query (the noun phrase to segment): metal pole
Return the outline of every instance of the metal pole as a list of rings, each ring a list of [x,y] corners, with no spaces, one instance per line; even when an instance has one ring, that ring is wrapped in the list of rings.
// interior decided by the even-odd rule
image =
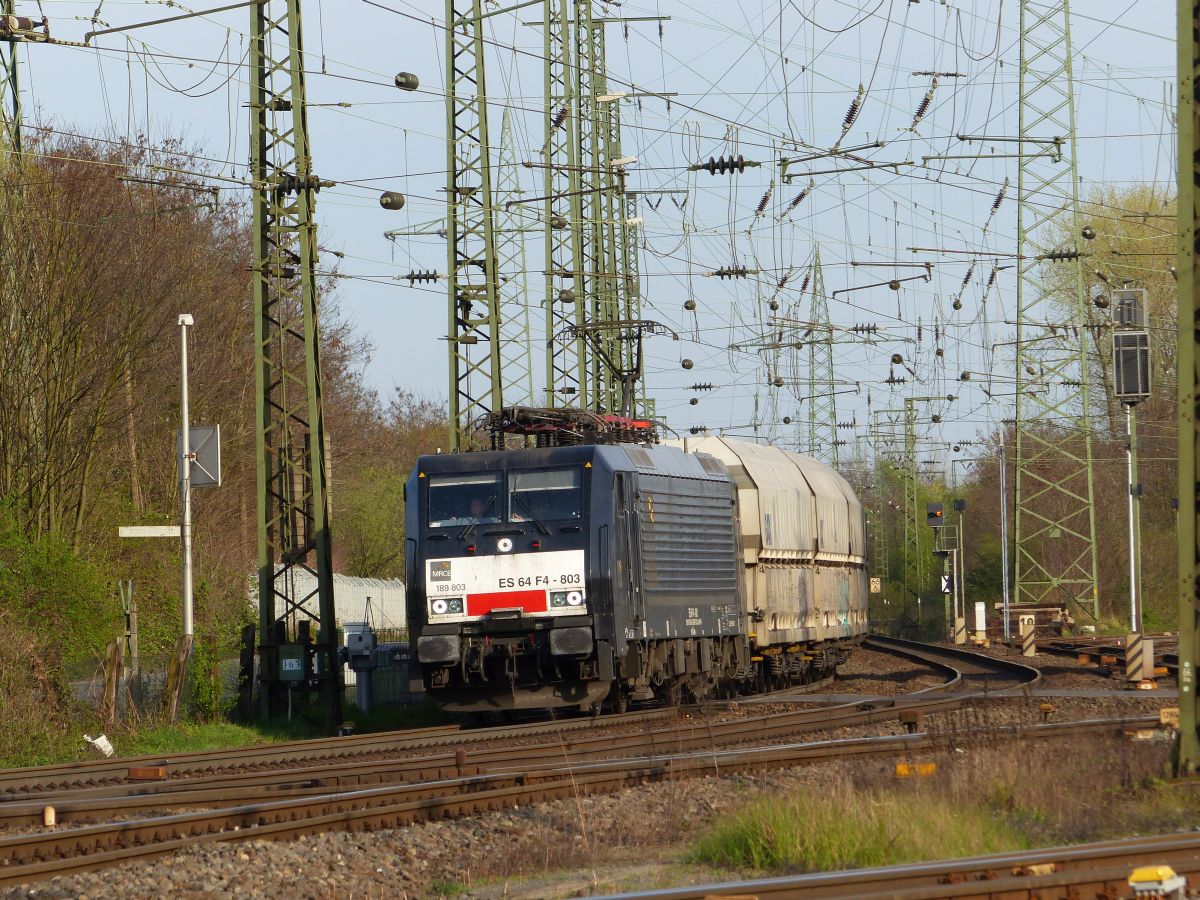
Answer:
[[[191,314],[182,314],[177,318],[181,333],[181,439],[180,480],[182,503],[181,530],[182,548],[182,606],[183,636],[190,639],[193,635],[192,524],[191,519],[190,474],[192,455],[190,444],[188,376],[187,330],[194,322]]]
[[[1200,545],[1198,541],[1198,500],[1200,432],[1198,427],[1197,399],[1200,394],[1200,375],[1196,323],[1200,310],[1196,264],[1200,249],[1197,238],[1200,215],[1196,185],[1200,166],[1200,153],[1197,146],[1197,119],[1200,109],[1197,74],[1200,67],[1200,35],[1195,26],[1200,17],[1200,3],[1195,0],[1177,0],[1178,135],[1178,215],[1179,219],[1177,384],[1178,398],[1178,592],[1179,632],[1178,637],[1180,734],[1176,773],[1182,776],[1194,774],[1200,767],[1200,737],[1195,670],[1200,660],[1200,598],[1197,593],[1197,581],[1200,570]]]
[[[1010,605],[1008,535],[1006,457],[1006,451],[1003,432],[1000,437],[1000,488],[1001,510],[1001,535],[1003,614],[1003,635],[1006,642],[1010,640]]]
[[[956,581],[957,595],[961,614],[965,616],[965,539],[963,517],[963,513],[960,509],[959,514],[958,532],[957,536],[958,540],[958,565],[961,582]]]
[[[1138,605],[1138,591],[1135,507],[1136,476],[1135,471],[1135,434],[1134,405],[1126,404],[1127,444],[1128,524],[1130,610],[1131,633],[1140,632],[1140,615]]]

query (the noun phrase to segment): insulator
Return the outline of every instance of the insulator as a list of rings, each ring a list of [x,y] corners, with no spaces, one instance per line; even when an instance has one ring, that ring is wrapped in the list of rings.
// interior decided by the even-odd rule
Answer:
[[[783,425],[790,425],[793,421],[790,416],[785,416],[782,420]]]
[[[414,91],[418,90],[420,86],[420,82],[419,78],[416,74],[408,72],[400,72],[395,77],[394,82],[397,88],[407,91]]]
[[[940,358],[944,358],[944,349],[940,347],[935,347],[935,357]]]
[[[999,208],[1005,198],[1009,185],[1008,179],[1006,178],[992,205],[992,212],[995,213]]]
[[[861,83],[858,88],[858,93],[851,103],[845,116],[842,130],[844,134],[852,127],[861,109],[862,102],[866,91]]]
[[[931,419],[933,424],[940,424],[942,420],[940,415],[934,414]]]
[[[971,373],[965,369],[960,375],[959,378],[962,381],[969,381],[971,378]]]
[[[690,399],[689,403],[693,406],[698,405],[699,401],[699,399],[695,397],[694,397]]]
[[[976,264],[972,262],[967,271],[964,277],[960,291],[961,294],[961,289],[965,289],[968,285],[975,271]]]
[[[887,285],[891,290],[895,291],[899,291],[901,285],[900,280],[894,279],[889,281]]]
[[[787,283],[790,277],[791,273],[790,271],[784,274],[780,279],[777,284],[776,290],[782,290]],[[803,284],[807,285],[807,281]],[[803,291],[803,286],[801,290]]]
[[[938,84],[938,80],[936,76],[932,79],[931,85],[921,101],[914,115],[910,130],[914,130],[926,114],[929,108]]]
[[[734,266],[732,267],[723,267],[716,270],[710,274],[723,280],[735,278],[746,278],[750,272],[746,266]]]
[[[686,311],[694,311],[697,306],[695,299],[689,299],[684,302],[683,307]]]
[[[694,364],[693,360],[688,358],[684,358],[681,362],[682,369],[689,370],[693,368]]]
[[[700,425],[698,426],[693,426],[689,428],[689,433],[695,435],[703,433],[707,433],[708,429],[707,426]]]
[[[755,162],[746,160],[740,153],[737,157],[727,157],[723,156],[715,158],[711,157],[707,162],[688,166],[691,171],[707,171],[710,175],[732,173],[743,173],[748,165],[752,167],[759,165]]]
[[[805,274],[805,276],[800,288],[800,293],[802,296],[807,289],[809,285],[811,278],[811,272]]]
[[[409,282],[410,286],[419,283],[429,283],[437,281],[439,277],[438,273],[432,270],[414,271],[409,272],[404,278]]]
[[[903,364],[903,357],[900,353],[896,353],[891,355],[891,363],[894,365],[898,365]]]
[[[567,228],[569,223],[567,217],[560,214],[555,214],[550,217],[550,227],[556,230],[561,230]]]
[[[405,197],[403,193],[392,191],[386,191],[381,194],[379,200],[380,206],[385,209],[394,211],[399,210],[405,205]]]
[[[690,389],[696,391],[709,391],[715,389],[715,385],[712,383],[698,383],[690,386]]]
[[[769,304],[770,311],[778,311],[781,305],[775,300],[771,300]]]
[[[1066,261],[1078,259],[1080,255],[1078,250],[1071,248],[1064,248],[1066,249],[1055,250],[1045,254],[1044,259],[1051,261]]]
[[[993,286],[996,280],[999,269],[994,266],[991,272],[987,283],[986,288],[989,289]]]
[[[576,299],[575,293],[572,289],[564,288],[558,292],[558,300],[562,303],[567,304],[574,303]]]
[[[792,199],[785,210],[785,214],[789,213],[796,208],[799,204],[803,202],[812,190],[812,186],[811,184],[803,190]]]
[[[963,305],[960,298],[955,298],[952,304],[952,308],[956,311],[961,310]]]
[[[1097,234],[1095,230],[1092,226],[1088,225],[1083,227],[1081,230],[1081,236],[1086,240],[1093,240]]]
[[[569,109],[565,103],[556,113],[552,121],[552,130],[556,130],[560,128],[565,120],[566,119]]]
[[[785,383],[784,377],[780,376],[776,376],[773,381],[772,384],[777,387],[783,387]]]
[[[764,193],[758,204],[755,213],[755,217],[761,217],[764,213],[768,204],[769,204],[774,187],[773,183]]]

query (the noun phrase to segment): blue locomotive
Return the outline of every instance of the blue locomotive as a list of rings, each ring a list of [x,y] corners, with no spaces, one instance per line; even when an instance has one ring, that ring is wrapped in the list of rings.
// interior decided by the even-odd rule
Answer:
[[[410,636],[427,694],[450,710],[469,711],[556,707],[623,710],[630,700],[725,696],[824,677],[833,671],[868,625],[864,513],[849,484],[827,465],[799,454],[723,437],[685,442],[588,444],[421,456],[407,484],[407,577]]]

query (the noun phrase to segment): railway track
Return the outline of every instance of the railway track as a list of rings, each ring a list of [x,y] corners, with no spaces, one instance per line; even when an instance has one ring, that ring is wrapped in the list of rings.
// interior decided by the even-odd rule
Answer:
[[[426,730],[413,740],[450,742],[452,749],[408,758],[344,759],[335,741],[308,742],[318,758],[296,767],[254,771],[196,771],[199,759],[180,761],[173,778],[155,783],[123,784],[112,781],[69,790],[45,788],[0,800],[0,822],[14,829],[38,827],[50,805],[61,827],[0,838],[0,884],[14,884],[166,853],[192,842],[288,837],[337,828],[364,830],[401,825],[426,818],[463,815],[583,793],[606,792],[648,781],[789,766],[833,758],[937,751],[972,740],[1061,737],[1069,734],[1154,728],[1158,719],[1103,720],[1022,727],[1009,726],[799,742],[793,739],[805,733],[896,719],[900,713],[951,710],[985,696],[1003,696],[1037,682],[1038,672],[1021,664],[954,649],[872,637],[870,646],[916,659],[943,672],[944,684],[895,698],[715,722],[696,720],[664,724],[643,716],[639,731],[620,734],[590,732],[580,726],[557,731],[541,743],[516,746],[463,745],[472,733]],[[105,778],[112,778],[127,761],[106,761]]]
[[[58,791],[75,791],[104,786],[127,785],[130,768],[162,769],[166,779],[175,780],[286,769],[300,769],[323,765],[334,767],[441,747],[470,747],[568,733],[595,733],[642,725],[647,722],[676,720],[681,713],[701,712],[726,706],[710,702],[674,708],[652,708],[599,717],[580,715],[519,724],[468,728],[456,724],[209,751],[199,751],[169,755],[155,754],[29,767],[0,769],[0,802]],[[788,698],[829,687],[834,679],[828,678],[762,695]]]
[[[642,897],[657,900],[701,900],[705,898],[820,898],[966,898],[1070,897],[1074,900],[1098,900],[1129,896],[1128,877],[1132,869],[1145,865],[1170,865],[1178,874],[1200,874],[1200,832],[1181,833],[945,861],[827,873],[812,874],[616,895],[620,898]]]
[[[1038,651],[1057,655],[1088,659],[1093,662],[1103,664],[1106,657],[1116,660],[1123,673],[1125,656],[1125,648],[1122,640],[1107,638],[1074,638],[1054,639],[1038,644]],[[1165,667],[1169,675],[1174,678],[1178,677],[1177,639],[1172,636],[1148,635],[1154,642],[1156,664]]]
[[[200,754],[163,764],[164,780],[130,782],[125,777],[144,760],[82,764],[88,775],[82,779],[76,766],[32,773],[0,806],[0,829],[35,826],[44,819],[46,806],[53,806],[56,822],[75,824],[97,822],[120,815],[256,801],[285,796],[311,795],[338,789],[483,774],[512,760],[514,749],[499,743],[502,737],[545,735],[545,741],[521,745],[518,753],[525,764],[536,767],[567,759],[575,762],[624,755],[644,755],[783,738],[815,731],[867,725],[895,719],[901,711],[920,714],[957,707],[973,698],[970,688],[980,683],[986,688],[1000,672],[1008,683],[1032,684],[1038,671],[1008,661],[884,638],[872,644],[941,670],[947,680],[941,685],[901,697],[777,713],[715,723],[700,719],[663,721],[669,710],[632,719],[636,713],[604,720],[625,726],[636,723],[641,729],[613,735],[611,729],[587,728],[570,719],[561,730],[546,722],[538,726],[464,731],[426,728],[413,736],[403,732],[354,740],[329,739],[301,744],[292,753],[272,746],[250,761],[228,754]],[[65,788],[60,785],[65,770],[84,783]],[[267,761],[285,757],[289,764],[266,770]],[[420,752],[445,745],[442,752]]]
[[[487,774],[291,798],[0,838],[0,884],[23,884],[50,877],[160,856],[196,843],[290,838],[332,829],[363,831],[398,827],[424,820],[474,814],[537,802],[608,792],[653,781],[721,774],[749,773],[837,758],[908,755],[950,749],[963,743],[1056,738],[1157,727],[1156,717],[1127,720],[1105,720],[962,730],[951,736],[923,733],[786,744],[740,749],[689,751],[579,763],[568,761],[540,768],[517,762]]]

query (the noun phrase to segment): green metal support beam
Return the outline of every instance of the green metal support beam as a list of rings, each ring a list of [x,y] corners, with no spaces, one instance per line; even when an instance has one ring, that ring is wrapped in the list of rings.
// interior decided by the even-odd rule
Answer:
[[[837,467],[838,463],[838,442],[833,357],[833,335],[820,255],[820,246],[816,245],[811,272],[811,295],[809,321],[820,328],[819,336],[808,343],[807,437],[805,453]]]
[[[1193,775],[1200,772],[1200,715],[1195,676],[1200,662],[1200,272],[1196,263],[1200,258],[1200,1],[1177,0],[1178,109],[1178,209],[1180,242],[1178,265],[1178,334],[1177,357],[1179,413],[1178,520],[1179,631],[1178,636],[1180,731],[1177,766],[1180,775]]]
[[[253,296],[255,312],[260,661],[264,713],[278,713],[282,688],[279,645],[301,640],[308,621],[318,621],[313,678],[320,686],[324,700],[326,729],[332,734],[341,723],[341,670],[337,657],[325,436],[323,420],[316,276],[317,246],[313,202],[321,184],[313,173],[308,137],[300,0],[266,0],[252,7],[250,58],[250,137],[253,189]],[[310,610],[313,594],[297,595],[293,575],[305,571],[316,578],[317,614]]]
[[[446,29],[447,195],[449,390],[450,445],[456,451],[476,446],[475,422],[503,406],[499,296],[495,234],[495,203],[488,122],[482,0],[446,0],[446,21],[455,25]]]
[[[1076,135],[1068,0],[1046,4],[1037,0],[1021,0],[1018,184],[1017,381],[1016,412],[1016,603],[1081,606],[1098,618],[1099,612],[1087,354],[1087,311],[1080,251],[1081,237],[1076,159]],[[1049,262],[1041,257],[1052,251],[1066,251],[1075,258]],[[1065,281],[1052,276],[1065,271],[1069,294],[1066,300],[1054,289]],[[1063,323],[1064,319],[1076,327],[1053,332],[1045,323]]]
[[[583,195],[579,192],[578,125],[580,112],[575,79],[572,0],[544,0],[543,18],[545,91],[545,142],[542,149],[544,188],[546,343],[546,406],[585,406],[588,388],[585,339],[561,340],[557,337],[567,328],[584,323],[584,281],[580,256],[582,248]]]
[[[536,406],[535,391],[530,296],[526,264],[525,207],[514,202],[521,199],[520,171],[509,109],[505,109],[502,117],[500,146],[496,165],[497,213],[496,243],[500,316],[499,330],[501,370],[504,374],[503,388],[505,405]]]
[[[0,126],[3,130],[4,149],[12,153],[19,154],[22,150],[21,106],[19,82],[19,65],[17,48],[20,42],[15,40],[0,41],[0,118]],[[6,16],[15,15],[15,0],[0,0],[0,13]]]

